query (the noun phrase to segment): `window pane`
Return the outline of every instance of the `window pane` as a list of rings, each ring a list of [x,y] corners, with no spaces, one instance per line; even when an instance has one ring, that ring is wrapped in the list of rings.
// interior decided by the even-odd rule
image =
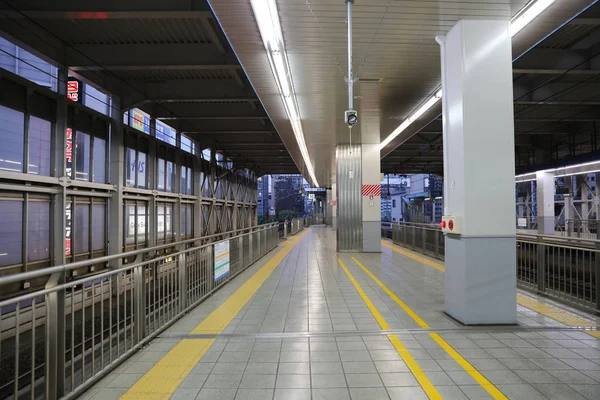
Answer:
[[[16,172],[23,172],[24,136],[24,114],[18,111],[6,107],[0,106],[0,143],[3,143],[0,147],[0,170]]]
[[[188,205],[186,209],[187,220],[186,223],[186,236],[192,236],[193,234],[193,207],[192,205]]]
[[[192,170],[189,166],[188,169],[186,185],[186,194],[191,195],[192,193],[192,179],[193,173],[192,175]]]
[[[77,204],[75,210],[75,227],[73,239],[74,241],[74,250],[75,254],[83,253],[89,251],[89,215],[90,209],[88,204]]]
[[[157,120],[156,123],[156,130],[155,134],[156,138],[160,140],[168,143],[176,147],[176,130],[169,126]]]
[[[103,139],[95,137],[94,140],[94,152],[93,156],[94,162],[93,181],[100,183],[106,183],[106,141]]]
[[[165,239],[165,209],[164,205],[160,204],[158,205],[157,206],[157,240],[160,241],[164,241]]]
[[[174,170],[173,162],[167,161],[167,184],[166,191],[171,192],[173,191]]]
[[[90,141],[90,135],[82,132],[76,131],[76,161],[75,179],[78,180],[89,181],[90,177],[90,150],[91,146]]]
[[[129,111],[130,119],[130,126],[138,130],[147,134],[150,134],[150,116],[142,111],[138,109],[133,109]]]
[[[29,134],[29,173],[34,174],[48,176],[50,175],[51,153],[51,122],[32,116],[30,117]]]
[[[142,245],[145,246],[147,242],[148,226],[148,220],[147,207],[142,205],[138,205],[137,210],[137,227],[138,245]]]
[[[28,201],[28,260],[31,261],[50,259],[50,203],[41,201]]]
[[[180,193],[186,193],[187,181],[187,167],[183,166],[181,166],[181,170],[180,189]]]
[[[49,88],[56,91],[57,68],[26,51],[7,40],[0,38],[0,68],[6,69],[35,83]]]
[[[157,161],[157,189],[160,190],[165,190],[165,160],[159,158]]]
[[[15,264],[21,263],[22,253],[22,228],[23,206],[23,202],[14,200],[0,200],[0,226],[0,266]]]
[[[138,174],[137,183],[137,187],[141,188],[145,188],[147,187],[146,180],[146,154],[141,152],[138,152],[138,169],[137,167]]]
[[[94,204],[92,209],[93,213],[92,238],[92,250],[104,250],[106,247],[106,205],[102,204]]]
[[[186,136],[182,134],[181,137],[181,143],[180,147],[185,151],[193,154],[195,149],[194,144],[194,143],[191,139]]]
[[[164,221],[166,237],[166,241],[171,243],[174,239],[173,235],[172,222],[172,207],[174,207],[170,204],[165,205],[165,216]]]
[[[125,208],[125,219],[126,223],[125,240],[126,244],[130,245],[135,243],[135,233],[136,229],[135,212],[135,205],[127,205]]]
[[[106,94],[96,89],[90,85],[86,84],[84,87],[85,92],[84,95],[84,104],[88,107],[97,111],[105,115],[108,115],[110,97]]]
[[[134,187],[135,185],[136,158],[136,154],[135,150],[128,148],[126,150],[126,162],[127,166],[126,171],[126,186]]]

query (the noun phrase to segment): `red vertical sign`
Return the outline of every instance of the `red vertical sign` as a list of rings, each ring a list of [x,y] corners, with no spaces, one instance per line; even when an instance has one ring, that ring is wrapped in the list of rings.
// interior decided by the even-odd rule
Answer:
[[[66,133],[65,141],[66,145],[65,153],[66,169],[66,176],[70,179],[72,175],[73,153],[73,132],[71,128],[67,128]],[[65,205],[65,255],[70,257],[71,253],[71,238],[72,216],[72,207],[71,203],[67,201]]]

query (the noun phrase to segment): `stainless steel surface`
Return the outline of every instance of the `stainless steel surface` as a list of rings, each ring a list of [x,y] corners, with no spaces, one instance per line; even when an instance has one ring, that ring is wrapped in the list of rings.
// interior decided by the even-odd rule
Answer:
[[[517,282],[518,286],[585,310],[600,313],[600,241],[569,236],[564,237],[548,235],[517,234]],[[391,233],[393,242],[416,251],[444,260],[444,237],[439,226],[434,225],[403,223],[392,223]],[[382,235],[386,235],[388,231],[382,227]]]
[[[337,251],[362,251],[362,194],[361,190],[362,182],[362,169],[361,145],[339,145],[336,147],[337,181],[337,193],[338,213],[337,217],[338,223],[337,246]]]
[[[139,251],[135,262],[65,283],[60,279],[69,271],[77,270],[78,265],[64,265],[45,272],[48,282],[46,288],[1,301],[0,346],[4,353],[0,397],[7,398],[18,392],[18,398],[38,397],[45,392],[45,398],[75,397],[90,385],[220,287],[279,244],[278,224],[269,224],[253,228],[247,232],[227,232],[215,240],[230,240],[230,273],[215,281],[214,250],[215,242],[198,245],[188,241],[170,244],[176,250],[169,254],[160,246]],[[0,277],[0,288],[14,282],[16,277]],[[303,220],[293,220],[294,233],[303,229]],[[107,264],[125,254],[119,254],[103,259]],[[20,274],[20,282],[25,283],[30,275]],[[67,323],[62,326],[58,321],[60,316],[65,316]],[[97,264],[98,259],[83,262],[88,265]]]

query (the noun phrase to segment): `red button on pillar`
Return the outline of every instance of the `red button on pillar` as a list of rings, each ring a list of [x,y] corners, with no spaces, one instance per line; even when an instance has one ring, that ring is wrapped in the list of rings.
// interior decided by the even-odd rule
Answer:
[[[453,220],[450,220],[448,224],[449,229],[452,230],[453,230],[454,225]]]
[[[443,221],[440,223],[441,228],[444,229],[446,228],[446,223],[447,222]]]

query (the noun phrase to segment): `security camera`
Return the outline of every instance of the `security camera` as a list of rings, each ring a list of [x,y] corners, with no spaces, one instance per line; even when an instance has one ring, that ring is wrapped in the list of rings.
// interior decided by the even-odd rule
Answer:
[[[351,128],[358,122],[358,118],[357,111],[355,110],[348,110],[346,111],[345,112],[345,121],[350,128]]]

